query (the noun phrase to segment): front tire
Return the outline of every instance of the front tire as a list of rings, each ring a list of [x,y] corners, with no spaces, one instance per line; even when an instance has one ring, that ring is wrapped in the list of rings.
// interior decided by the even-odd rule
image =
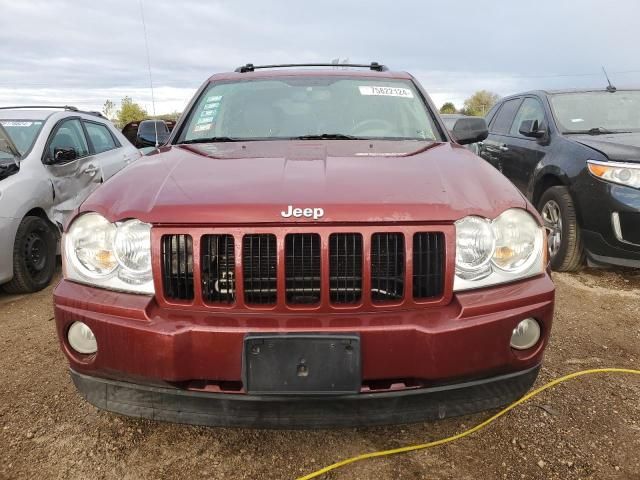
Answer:
[[[556,271],[578,271],[584,263],[585,257],[579,226],[577,222],[576,210],[571,196],[567,187],[561,186],[554,186],[544,192],[538,204],[538,209],[543,219],[547,235],[552,269]]]
[[[18,228],[13,251],[13,279],[1,287],[6,293],[29,293],[41,290],[48,286],[52,279],[55,272],[57,236],[50,224],[42,218],[34,216],[28,216],[23,219]]]

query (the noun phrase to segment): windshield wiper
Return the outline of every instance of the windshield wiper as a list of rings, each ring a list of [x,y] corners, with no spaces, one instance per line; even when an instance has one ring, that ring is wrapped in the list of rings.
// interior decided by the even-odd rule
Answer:
[[[323,133],[325,134],[311,135],[305,135],[294,137],[292,139],[301,140],[360,140],[363,138],[344,134],[336,133]]]
[[[205,143],[228,142],[238,142],[245,141],[245,139],[230,137],[221,137],[214,137],[200,138],[181,141],[180,144],[188,144]]]
[[[629,131],[619,130],[610,130],[603,127],[595,127],[588,130],[578,130],[565,132],[568,134],[585,134],[594,135],[611,134],[626,133],[630,133]]]

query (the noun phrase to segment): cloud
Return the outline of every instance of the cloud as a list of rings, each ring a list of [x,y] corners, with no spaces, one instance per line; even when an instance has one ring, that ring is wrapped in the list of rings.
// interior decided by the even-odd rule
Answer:
[[[363,62],[375,60],[414,74],[425,86],[438,105],[449,100],[459,106],[475,90],[486,88],[503,95],[529,89],[602,86],[601,64],[606,66],[615,82],[625,86],[640,84],[640,57],[630,54],[635,47],[640,6],[636,0],[619,0],[613,9],[595,0],[572,2],[540,0],[535,4],[504,1],[478,3],[470,0],[397,2],[324,0],[320,2],[196,1],[143,0],[158,113],[182,109],[196,88],[210,75],[248,62],[259,63],[327,61],[337,57]],[[89,2],[78,0],[16,1],[0,0],[0,100],[1,104],[48,103],[74,103],[84,108],[99,109],[107,98],[117,100],[127,94],[151,108],[147,65],[139,2],[128,0]]]

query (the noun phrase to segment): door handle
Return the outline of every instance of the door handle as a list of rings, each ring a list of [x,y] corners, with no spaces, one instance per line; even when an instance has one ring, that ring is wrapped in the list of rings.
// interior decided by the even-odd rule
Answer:
[[[92,177],[95,176],[99,169],[95,166],[93,165],[89,165],[83,172],[83,173]]]
[[[509,148],[505,145],[501,145],[498,147],[500,151],[505,152],[509,150]]]

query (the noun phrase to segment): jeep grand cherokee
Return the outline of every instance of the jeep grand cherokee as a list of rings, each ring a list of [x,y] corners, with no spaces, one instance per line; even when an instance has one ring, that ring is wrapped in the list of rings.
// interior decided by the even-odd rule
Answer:
[[[130,166],[94,192],[64,229],[64,278],[55,290],[55,314],[58,334],[76,387],[88,401],[100,408],[129,415],[194,424],[277,427],[381,424],[440,418],[496,407],[523,395],[535,381],[552,324],[555,291],[546,268],[545,234],[536,211],[507,179],[460,145],[481,140],[487,135],[484,119],[460,119],[452,130],[458,143],[453,142],[425,91],[410,74],[391,72],[376,63],[337,69],[240,67],[236,72],[213,75],[196,93],[165,147]]]

